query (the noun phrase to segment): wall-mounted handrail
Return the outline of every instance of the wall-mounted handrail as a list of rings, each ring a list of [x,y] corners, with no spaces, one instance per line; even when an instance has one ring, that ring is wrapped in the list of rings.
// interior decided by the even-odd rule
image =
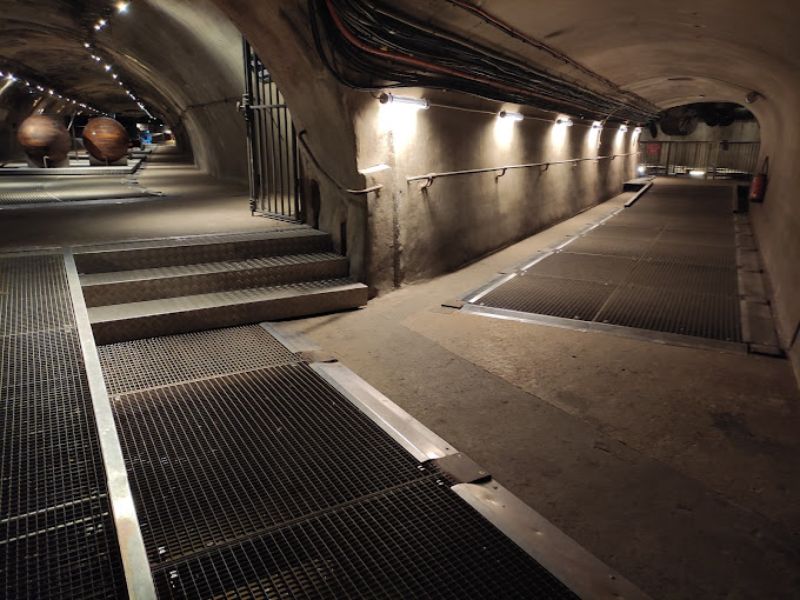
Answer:
[[[544,171],[548,170],[551,165],[572,164],[576,165],[581,162],[608,160],[612,160],[618,157],[631,156],[640,154],[640,152],[621,153],[603,156],[591,157],[586,157],[571,159],[507,165],[492,167],[433,173],[429,173],[424,175],[412,176],[407,177],[407,182],[420,181],[426,182],[421,189],[425,190],[431,187],[434,181],[439,178],[486,173],[498,172],[497,179],[505,175],[508,170],[532,168],[540,167]]]

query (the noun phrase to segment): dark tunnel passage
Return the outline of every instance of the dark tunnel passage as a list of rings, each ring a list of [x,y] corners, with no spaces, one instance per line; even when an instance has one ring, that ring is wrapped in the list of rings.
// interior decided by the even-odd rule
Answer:
[[[795,598],[800,588],[800,268],[800,171],[795,166],[800,147],[800,9],[789,0],[691,2],[456,0],[0,0],[0,596],[4,598]]]

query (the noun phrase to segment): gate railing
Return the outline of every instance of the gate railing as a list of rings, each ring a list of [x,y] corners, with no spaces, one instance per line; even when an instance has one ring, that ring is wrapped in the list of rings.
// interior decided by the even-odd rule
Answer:
[[[708,141],[641,141],[640,146],[640,173],[650,175],[698,175],[713,179],[728,178],[747,178],[755,173],[760,149],[760,142]]]
[[[301,177],[297,136],[290,112],[282,94],[273,81],[271,75],[246,39],[243,43],[245,71],[245,90],[240,107],[247,121],[247,128],[250,182],[251,212],[289,220],[302,220],[303,212],[300,181]]]

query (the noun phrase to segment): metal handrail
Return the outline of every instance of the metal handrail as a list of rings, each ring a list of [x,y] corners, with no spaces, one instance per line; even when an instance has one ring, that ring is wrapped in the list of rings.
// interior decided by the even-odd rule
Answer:
[[[640,152],[633,152],[594,157],[586,157],[571,159],[518,164],[501,166],[434,173],[429,173],[425,175],[413,176],[407,177],[407,182],[420,181],[425,180],[426,182],[420,189],[425,190],[431,187],[436,179],[446,177],[487,173],[498,172],[497,179],[504,176],[508,170],[541,167],[543,171],[547,171],[551,165],[571,164],[576,165],[581,162],[608,160],[613,160],[617,157],[631,156],[640,154]]]

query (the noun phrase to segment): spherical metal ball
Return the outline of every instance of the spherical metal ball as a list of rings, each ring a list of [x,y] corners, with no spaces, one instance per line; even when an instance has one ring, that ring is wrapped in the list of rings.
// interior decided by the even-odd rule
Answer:
[[[115,162],[126,156],[129,146],[129,137],[124,127],[116,120],[104,117],[90,119],[83,132],[83,139],[85,148],[95,159],[105,162]]]
[[[67,158],[71,143],[70,135],[60,118],[47,115],[34,115],[29,117],[20,125],[17,136],[19,142],[32,162],[37,165],[42,167],[63,162]]]

